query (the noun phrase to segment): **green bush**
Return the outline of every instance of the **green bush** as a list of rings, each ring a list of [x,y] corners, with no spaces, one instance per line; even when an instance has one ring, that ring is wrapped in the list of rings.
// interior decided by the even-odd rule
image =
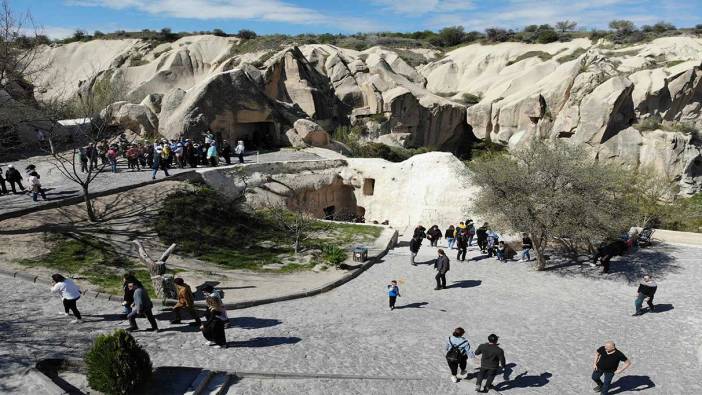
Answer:
[[[348,255],[346,251],[334,245],[325,245],[321,247],[323,259],[328,262],[335,266],[339,265],[347,259]]]
[[[90,387],[95,390],[109,395],[116,394],[131,394],[151,379],[152,371],[152,365],[148,354],[135,340],[129,333],[120,329],[111,334],[99,335],[85,356],[85,360],[87,367],[87,377]]]
[[[662,128],[662,119],[658,116],[654,115],[640,121],[634,127],[640,131],[650,131],[660,129]]]

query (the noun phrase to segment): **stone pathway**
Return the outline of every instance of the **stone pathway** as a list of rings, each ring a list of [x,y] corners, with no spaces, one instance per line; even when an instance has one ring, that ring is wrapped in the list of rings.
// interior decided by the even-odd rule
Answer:
[[[48,201],[43,201],[40,197],[38,202],[33,202],[30,196],[22,194],[15,195],[11,194],[0,196],[0,215],[68,198],[81,196],[82,192],[78,185],[66,179],[50,161],[51,157],[47,156],[39,156],[11,163],[24,175],[23,185],[27,188],[28,184],[24,169],[28,164],[34,164],[41,177],[42,185],[47,191]],[[142,171],[131,171],[127,169],[126,162],[121,161],[117,164],[119,172],[114,174],[109,171],[109,167],[91,183],[91,192],[98,192],[142,183],[150,181],[152,173],[150,169],[142,169]],[[278,151],[260,154],[257,158],[255,153],[245,157],[246,163],[256,163],[257,159],[260,163],[299,160],[309,160],[320,159],[320,157],[312,153],[286,149]],[[180,169],[169,169],[169,174],[174,175],[193,172],[192,168]],[[8,163],[0,163],[3,172],[7,170]],[[157,180],[164,177],[163,171],[158,171]],[[237,159],[232,157],[235,164]]]
[[[417,260],[428,263],[411,268],[406,247],[395,249],[380,263],[343,287],[315,297],[229,312],[233,322],[227,333],[230,347],[225,350],[211,349],[191,326],[169,326],[166,313],[161,314],[162,333],[137,332],[136,339],[147,348],[155,365],[194,366],[217,370],[407,377],[417,377],[421,381],[329,380],[313,379],[243,379],[231,386],[229,394],[455,394],[472,392],[473,382],[451,383],[443,355],[445,340],[455,326],[463,326],[475,347],[491,333],[499,334],[510,366],[509,382],[501,376],[495,381],[501,394],[592,394],[589,376],[594,350],[609,338],[633,361],[633,367],[617,380],[611,394],[641,390],[645,394],[702,394],[702,384],[699,380],[702,333],[701,295],[696,288],[702,278],[701,249],[681,246],[664,246],[642,250],[613,264],[613,273],[602,279],[593,267],[570,267],[548,272],[533,272],[525,264],[516,262],[500,263],[492,259],[452,263],[448,290],[434,291],[432,260],[436,249],[424,245]],[[3,277],[0,297],[5,301],[0,318],[0,392],[36,393],[18,372],[36,359],[62,353],[79,357],[96,334],[126,326],[125,322],[101,315],[117,313],[119,305],[100,300],[80,300],[78,305],[89,321],[79,326],[68,324],[66,318],[58,315],[59,301],[49,297],[45,287]],[[631,318],[636,285],[630,282],[640,270],[654,272],[660,285],[656,299],[661,311]],[[388,311],[384,286],[390,279],[399,279],[402,296],[395,311]]]

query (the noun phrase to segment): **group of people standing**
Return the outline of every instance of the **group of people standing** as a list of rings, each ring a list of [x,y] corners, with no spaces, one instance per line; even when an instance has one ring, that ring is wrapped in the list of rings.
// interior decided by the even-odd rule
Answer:
[[[36,170],[36,166],[30,165],[25,168],[29,189],[27,192],[22,182],[24,179],[21,173],[11,163],[5,172],[3,178],[2,169],[0,167],[0,194],[8,194],[9,192],[5,183],[9,183],[13,194],[24,193],[30,193],[34,202],[38,201],[38,196],[41,196],[43,200],[47,200],[46,194],[41,184],[40,177]]]
[[[123,133],[116,142],[109,144],[106,140],[98,144],[92,144],[80,148],[78,154],[82,172],[89,172],[98,167],[98,158],[104,166],[109,165],[113,173],[118,172],[117,163],[120,157],[127,160],[127,168],[131,171],[140,171],[144,169],[151,169],[154,180],[159,169],[168,177],[168,169],[176,167],[180,168],[204,166],[217,166],[222,160],[229,166],[233,154],[237,156],[240,163],[244,163],[244,157],[246,150],[243,140],[239,140],[234,148],[226,139],[219,144],[211,132],[204,135],[204,141],[200,142],[185,138],[169,140],[165,139],[157,140],[152,143],[137,143],[129,142]]]
[[[204,316],[204,323],[195,307],[194,297],[191,287],[181,278],[175,278],[174,282],[177,290],[178,300],[173,309],[174,317],[170,324],[180,324],[183,310],[188,312],[193,320],[192,325],[198,326],[209,345],[218,348],[227,348],[225,332],[225,327],[228,326],[229,318],[223,303],[223,292],[209,284],[203,285],[200,289],[204,295],[207,307]],[[129,323],[127,331],[138,331],[137,318],[145,318],[151,326],[144,331],[153,332],[159,332],[158,323],[153,313],[153,304],[145,287],[132,273],[126,273],[123,277],[123,291],[122,314]],[[81,292],[79,288],[73,281],[57,273],[51,276],[53,285],[51,289],[51,293],[61,298],[66,316],[71,312],[75,317],[70,323],[82,323],[82,317],[76,305],[81,296]]]

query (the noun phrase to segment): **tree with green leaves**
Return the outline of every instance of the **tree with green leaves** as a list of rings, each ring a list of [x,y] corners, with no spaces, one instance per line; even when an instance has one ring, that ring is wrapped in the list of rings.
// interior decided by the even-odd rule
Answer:
[[[563,21],[560,21],[555,24],[556,29],[563,33],[575,30],[577,23],[578,22],[567,20]]]
[[[439,31],[438,36],[444,46],[449,47],[457,45],[463,42],[465,38],[465,34],[463,26],[451,26],[443,28]]]
[[[481,190],[476,197],[475,207],[476,213],[505,232],[526,232],[532,240],[536,257],[536,269],[543,270],[546,266],[545,251],[551,242],[558,242],[570,249],[590,245],[595,241],[602,240],[619,234],[631,225],[632,207],[625,195],[626,187],[612,168],[591,160],[583,149],[560,141],[547,142],[535,140],[526,146],[512,151],[510,155],[488,155],[472,163],[471,167],[474,173],[473,182],[480,186]]]
[[[628,20],[613,20],[609,22],[609,28],[618,32],[619,33],[627,34],[631,33],[636,30],[636,28],[633,22]]]

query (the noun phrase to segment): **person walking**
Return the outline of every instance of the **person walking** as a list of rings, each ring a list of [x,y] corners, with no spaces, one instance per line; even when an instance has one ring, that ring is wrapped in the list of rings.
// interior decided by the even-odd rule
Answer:
[[[438,226],[437,225],[433,225],[427,232],[427,237],[430,241],[430,245],[433,247],[438,247],[438,241],[442,238],[442,234]]]
[[[410,253],[410,263],[414,266],[416,266],[415,259],[418,253],[421,246],[422,241],[420,237],[413,237],[410,241],[409,245]]]
[[[470,344],[468,340],[464,338],[465,330],[459,326],[453,332],[446,344],[446,360],[451,372],[451,380],[455,383],[467,376],[467,369],[466,371],[468,357],[474,357],[474,354],[472,353]],[[459,377],[458,370],[459,366],[461,370]]]
[[[468,242],[467,231],[458,229],[456,237],[456,243],[458,251],[457,256],[457,260],[464,261],[466,256],[468,246]]]
[[[221,153],[222,157],[223,157],[226,164],[229,165],[231,164],[232,149],[231,145],[227,140],[223,140],[223,143]]]
[[[489,258],[496,254],[495,248],[498,242],[499,238],[499,237],[496,232],[492,231],[494,230],[489,229],[487,232],[487,247],[486,245],[488,257]]]
[[[118,152],[116,147],[115,146],[111,146],[108,150],[106,154],[111,167],[111,172],[113,173],[117,173],[117,162]]]
[[[450,268],[450,262],[443,249],[438,249],[438,256],[435,262],[434,268],[438,271],[435,277],[436,281],[436,286],[435,290],[446,289],[446,274]]]
[[[41,185],[40,181],[40,177],[36,171],[33,171],[29,173],[28,183],[30,188],[32,192],[32,200],[36,202],[38,201],[37,196],[41,195],[43,200],[47,200],[45,193]]]
[[[475,351],[475,356],[481,356],[480,367],[475,388],[476,392],[483,392],[487,393],[492,386],[492,383],[497,373],[499,367],[505,368],[505,362],[504,351],[498,346],[498,336],[494,334],[490,334],[488,337],[488,343],[481,344]],[[481,389],[483,380],[485,380],[485,386]]]
[[[394,310],[395,308],[396,298],[400,296],[400,293],[398,285],[396,280],[392,280],[388,286],[387,284],[387,289],[389,300],[389,304],[390,310]]]
[[[81,164],[81,172],[85,173],[88,172],[88,164],[87,147],[80,147],[78,152],[79,160]]]
[[[137,146],[133,144],[127,149],[126,153],[128,164],[128,169],[132,170],[136,169],[137,171],[141,171],[139,161],[140,151]]]
[[[12,165],[8,165],[8,169],[5,173],[5,178],[10,185],[12,190],[13,194],[17,194],[15,185],[18,186],[22,193],[24,193],[25,189],[21,182],[23,178],[18,170]]]
[[[449,250],[452,250],[455,244],[455,230],[454,225],[451,225],[445,230],[444,235],[447,241],[447,246]]]
[[[128,282],[128,288],[133,291],[133,309],[127,316],[131,326],[127,330],[128,332],[139,330],[136,321],[136,317],[141,316],[145,316],[151,325],[151,328],[145,330],[148,331],[158,331],[158,325],[152,313],[153,304],[152,303],[145,288],[138,282]]]
[[[209,162],[210,166],[215,167],[217,166],[218,162],[218,156],[217,147],[216,145],[213,141],[207,151],[207,159]]]
[[[178,301],[173,310],[176,318],[170,324],[181,324],[181,310],[185,309],[194,319],[194,324],[200,325],[201,321],[194,307],[194,300],[192,291],[189,285],[185,283],[182,278],[175,278],[174,281],[177,291]]]
[[[122,308],[123,306],[122,314],[126,320],[128,315],[132,310],[132,306],[134,302],[134,289],[128,286],[129,283],[138,283],[141,285],[132,272],[128,272],[123,275],[123,286],[122,284],[123,292],[123,297]]]
[[[65,312],[64,315],[68,316],[70,310],[76,318],[70,322],[72,323],[78,323],[82,322],[82,317],[79,311],[78,311],[76,302],[81,296],[80,290],[76,284],[71,280],[66,278],[60,274],[56,273],[51,276],[53,284],[50,292],[59,296],[62,300]]]
[[[224,326],[227,321],[229,320],[221,299],[215,296],[208,296],[206,299],[206,303],[208,307],[206,314],[206,321],[200,328],[205,339],[209,341],[209,345],[218,348],[227,348]]]
[[[1,189],[0,190],[0,194],[7,194],[8,192],[6,185],[5,179],[3,176],[2,169],[0,166],[0,185]]]
[[[156,175],[159,169],[163,170],[166,177],[170,176],[169,175],[168,170],[168,162],[170,155],[170,150],[166,144],[162,144],[164,145],[159,145],[154,148],[154,160],[152,168],[152,180],[156,180]]]
[[[477,243],[479,248],[482,253],[486,253],[487,251],[487,238],[488,224],[487,222],[477,229],[475,235],[476,233]]]
[[[236,146],[234,152],[238,157],[240,165],[244,163],[244,159],[245,149],[244,142],[243,140],[239,140]]]
[[[649,307],[649,311],[654,311],[655,307],[653,301],[655,294],[657,290],[657,285],[651,276],[645,275],[639,285],[637,292],[637,297],[635,301],[635,308],[636,310],[633,316],[638,316],[643,314],[642,307],[643,301],[647,298],[647,303]]]
[[[473,239],[476,233],[475,225],[471,219],[466,220],[467,239],[468,247],[471,247]]]
[[[526,262],[530,261],[530,251],[533,247],[532,241],[531,240],[527,233],[523,233],[522,242],[522,257],[520,261],[522,262]]]
[[[607,341],[604,346],[598,348],[595,354],[595,358],[593,364],[592,380],[596,383],[595,392],[599,392],[603,395],[607,395],[614,375],[619,374],[631,366],[631,361],[620,351],[616,347],[613,341]],[[620,362],[624,362],[624,366],[620,369],[619,366]],[[600,379],[604,376],[604,381]]]

